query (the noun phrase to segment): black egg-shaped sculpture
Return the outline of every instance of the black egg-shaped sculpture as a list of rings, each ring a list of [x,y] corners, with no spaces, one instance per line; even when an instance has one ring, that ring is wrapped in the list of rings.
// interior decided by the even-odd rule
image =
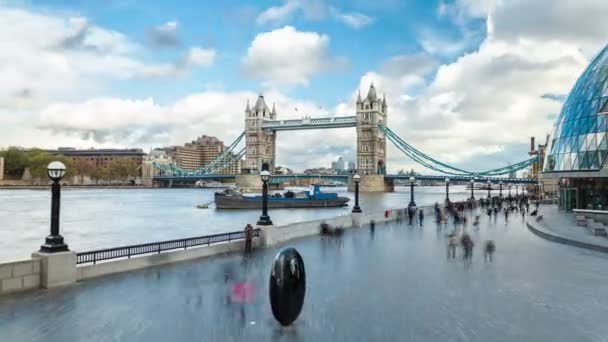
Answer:
[[[300,254],[292,247],[281,249],[277,254],[273,263],[270,277],[269,292],[271,308],[274,316],[283,326],[287,326],[293,323],[299,315],[302,309],[304,301],[306,286],[306,278],[304,262]]]

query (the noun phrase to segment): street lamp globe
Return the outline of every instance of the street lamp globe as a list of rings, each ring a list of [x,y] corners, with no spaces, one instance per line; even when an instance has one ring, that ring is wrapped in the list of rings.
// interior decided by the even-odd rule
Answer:
[[[445,183],[449,183],[450,181],[450,179],[449,178],[445,178]]]
[[[412,184],[413,182],[414,184],[415,178],[414,176],[410,176],[409,180]]]
[[[260,175],[263,182],[268,182],[270,178],[270,174],[269,171],[265,170],[261,172]]]
[[[476,182],[475,181],[474,179],[471,179],[470,182],[472,185]]]
[[[62,162],[58,161],[52,161],[47,167],[47,173],[50,179],[57,182],[61,180],[65,175],[66,171],[66,167]]]
[[[488,187],[491,187],[491,181],[488,180],[487,185],[488,183]]]
[[[353,180],[355,183],[359,183],[361,179],[360,175],[356,174],[353,176]]]

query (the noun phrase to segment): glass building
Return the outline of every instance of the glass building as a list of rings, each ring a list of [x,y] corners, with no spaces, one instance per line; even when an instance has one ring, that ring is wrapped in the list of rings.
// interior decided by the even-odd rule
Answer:
[[[554,125],[544,163],[543,178],[559,178],[560,190],[560,208],[568,210],[575,208],[594,209],[605,209],[608,203],[608,169],[605,164],[608,151],[608,124],[607,120],[608,110],[608,45],[594,58],[575,84],[565,101],[561,111]]]

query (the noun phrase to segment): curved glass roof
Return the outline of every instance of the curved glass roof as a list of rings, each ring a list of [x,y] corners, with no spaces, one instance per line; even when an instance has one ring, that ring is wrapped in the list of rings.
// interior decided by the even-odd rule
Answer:
[[[564,103],[560,114],[555,123],[550,145],[544,165],[544,172],[561,171],[600,170],[608,152],[607,131],[608,101],[608,46],[606,46],[593,60],[577,81]]]

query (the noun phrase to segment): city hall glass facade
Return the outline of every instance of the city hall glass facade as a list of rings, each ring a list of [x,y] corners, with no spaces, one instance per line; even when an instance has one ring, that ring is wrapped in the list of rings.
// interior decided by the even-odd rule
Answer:
[[[556,121],[550,144],[544,165],[544,172],[583,171],[599,170],[602,166],[608,153],[608,143],[607,138],[608,124],[607,120],[608,108],[608,45],[595,57],[576,83],[568,96]]]

